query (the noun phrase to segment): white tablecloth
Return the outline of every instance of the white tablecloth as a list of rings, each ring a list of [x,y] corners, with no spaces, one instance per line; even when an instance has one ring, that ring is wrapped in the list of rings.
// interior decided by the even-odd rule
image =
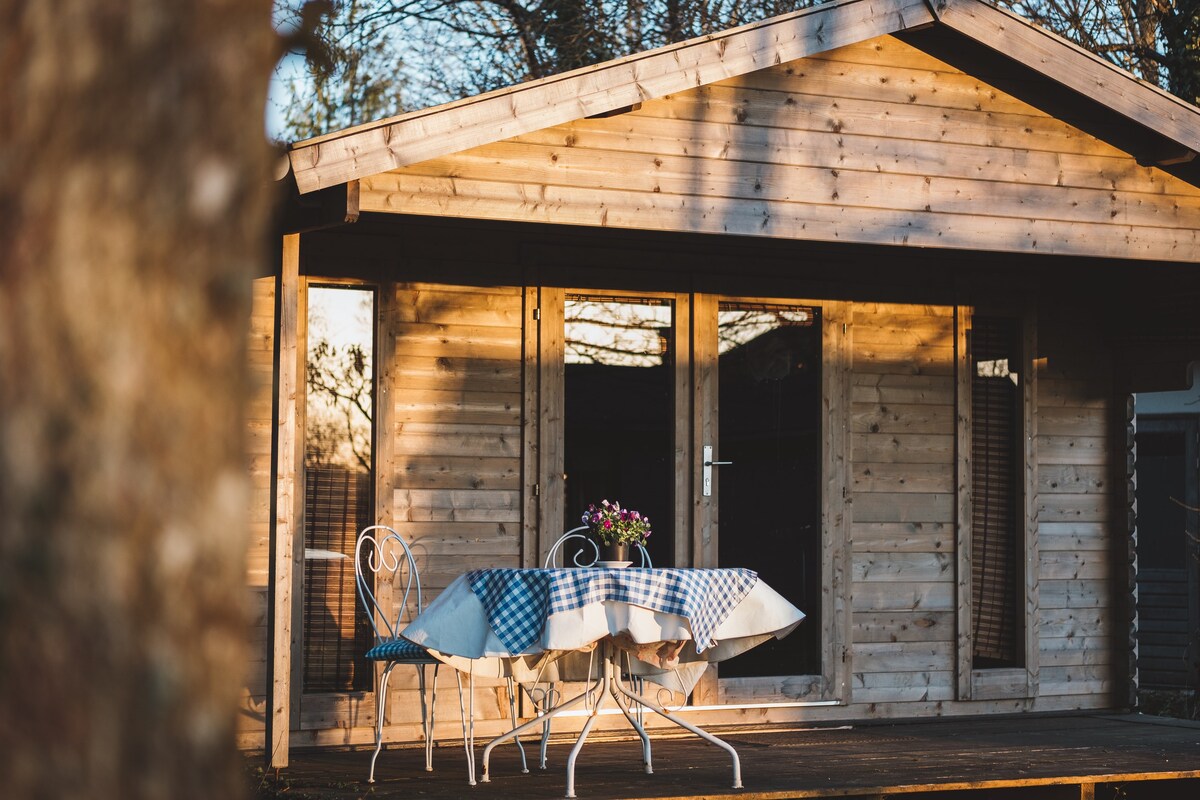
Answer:
[[[698,653],[686,618],[623,602],[597,602],[547,616],[535,644],[518,653],[510,652],[489,626],[487,611],[471,586],[468,575],[461,575],[401,632],[404,637],[431,650],[436,656],[460,670],[485,681],[513,676],[519,683],[584,679],[594,675],[598,667],[589,652],[606,637],[631,656],[630,671],[646,676],[666,675],[657,683],[689,694],[708,663],[729,659],[770,639],[787,635],[805,618],[802,612],[759,579],[716,628],[711,646]]]

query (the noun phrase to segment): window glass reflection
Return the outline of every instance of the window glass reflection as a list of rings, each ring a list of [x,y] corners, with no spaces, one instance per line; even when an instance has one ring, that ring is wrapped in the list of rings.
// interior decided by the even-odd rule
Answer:
[[[655,566],[673,566],[673,520],[674,484],[673,455],[674,410],[673,383],[673,308],[669,301],[653,298],[615,298],[590,295],[568,295],[565,306],[565,529],[576,527],[587,504],[613,499],[650,517],[653,531],[647,545]]]
[[[372,453],[374,292],[356,287],[311,287],[308,291],[305,448],[305,555],[303,608],[303,691],[328,692],[371,689],[372,671],[361,656],[370,646],[372,632],[368,621],[356,604],[353,556],[357,532],[372,523],[373,473]]]

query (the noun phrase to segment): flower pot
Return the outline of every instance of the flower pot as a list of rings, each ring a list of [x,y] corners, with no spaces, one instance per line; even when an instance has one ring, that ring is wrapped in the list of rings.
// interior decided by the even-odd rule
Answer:
[[[613,562],[624,562],[629,561],[629,544],[625,542],[607,544],[599,543],[600,553],[600,561]]]

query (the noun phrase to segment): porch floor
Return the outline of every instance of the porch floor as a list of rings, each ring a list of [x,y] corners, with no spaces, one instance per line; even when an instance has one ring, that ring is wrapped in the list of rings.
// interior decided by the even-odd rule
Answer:
[[[643,774],[638,741],[588,741],[577,760],[576,791],[580,800],[640,800],[737,798],[747,800],[829,797],[982,798],[1200,798],[1200,723],[1131,714],[1081,714],[1068,715],[954,719],[805,727],[712,730],[738,749],[746,788],[731,789],[731,765],[727,753],[693,736],[653,736],[654,775]],[[491,782],[468,787],[462,748],[437,747],[432,774],[423,771],[423,751],[418,747],[384,749],[378,760],[374,787],[365,782],[371,750],[294,751],[278,782],[270,772],[257,786],[259,798],[467,798],[483,800],[502,798],[562,798],[565,790],[565,765],[572,742],[551,742],[546,772],[535,769],[536,739],[525,745],[532,772],[521,775],[514,746],[506,743],[492,752]]]

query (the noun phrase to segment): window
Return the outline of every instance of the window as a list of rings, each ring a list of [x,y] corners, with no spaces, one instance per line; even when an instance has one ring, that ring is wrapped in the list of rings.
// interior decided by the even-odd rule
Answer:
[[[308,293],[306,381],[303,612],[303,692],[367,691],[371,689],[372,671],[362,656],[371,645],[372,628],[357,602],[353,561],[357,532],[372,522],[373,455],[372,451],[374,379],[373,374],[373,338],[374,294],[370,289],[342,286],[311,286]]]

